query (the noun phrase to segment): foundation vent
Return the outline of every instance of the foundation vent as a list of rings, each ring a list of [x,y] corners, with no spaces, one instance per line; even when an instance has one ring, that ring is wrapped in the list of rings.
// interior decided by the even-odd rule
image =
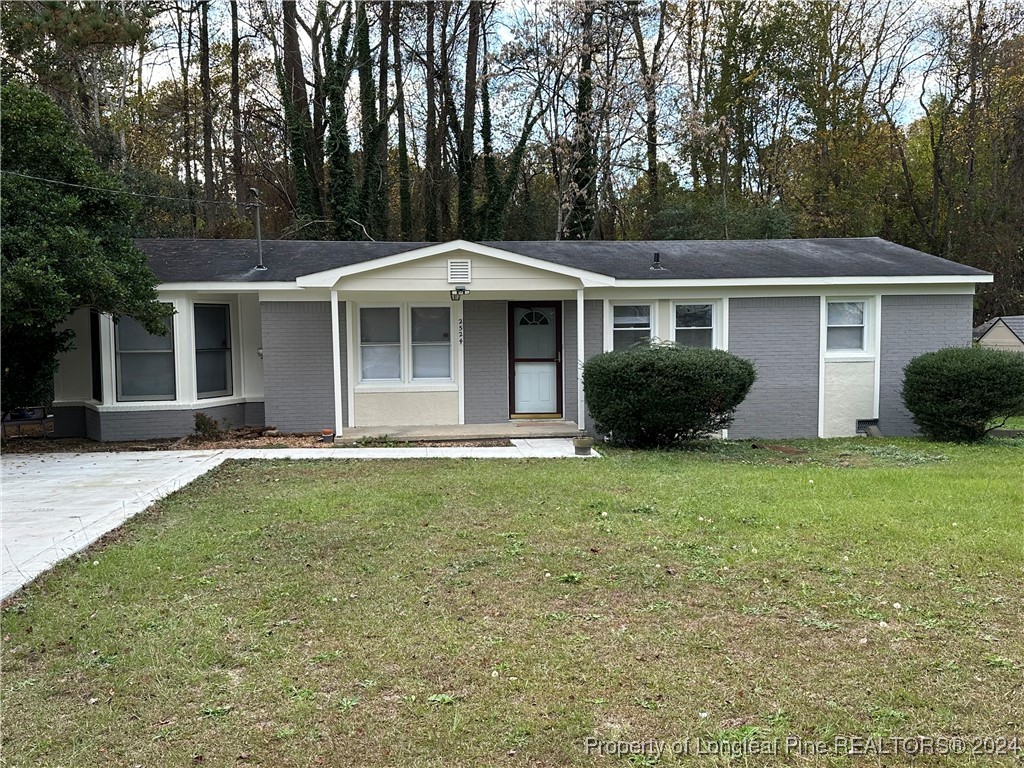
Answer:
[[[467,283],[471,282],[471,259],[453,259],[447,261],[448,269],[448,283]]]

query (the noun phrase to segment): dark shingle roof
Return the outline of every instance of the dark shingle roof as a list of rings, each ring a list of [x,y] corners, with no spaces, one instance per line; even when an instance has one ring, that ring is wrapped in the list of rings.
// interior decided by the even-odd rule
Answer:
[[[829,239],[718,241],[508,241],[484,243],[502,250],[619,279],[678,280],[809,277],[846,277],[985,276],[985,272],[877,238],[839,238]],[[321,241],[263,241],[265,271],[256,271],[256,243],[252,240],[210,240],[144,239],[137,242],[161,282],[241,282],[294,281],[297,277],[360,263],[426,247],[434,243]],[[664,270],[650,269],[657,251]]]
[[[977,340],[984,336],[995,324],[1001,320],[1020,341],[1024,344],[1024,315],[1017,316],[997,316],[976,327],[973,334],[974,339]]]
[[[1001,319],[1014,334],[1024,343],[1024,316],[1003,316]]]

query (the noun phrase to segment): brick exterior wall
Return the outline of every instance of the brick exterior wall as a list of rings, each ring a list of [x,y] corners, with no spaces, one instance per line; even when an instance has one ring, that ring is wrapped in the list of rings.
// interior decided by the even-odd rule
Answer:
[[[563,376],[564,396],[563,415],[566,420],[576,421],[578,417],[578,403],[577,376],[582,374],[582,366],[587,360],[603,351],[603,334],[604,330],[603,309],[603,300],[584,300],[584,357],[582,361],[577,359],[576,306],[575,300],[563,302]],[[588,430],[590,421],[588,411],[583,428]]]
[[[244,424],[247,426],[265,426],[265,406],[263,402],[246,402],[244,405]]]
[[[264,351],[265,423],[286,432],[318,432],[323,428],[334,427],[334,396],[331,315],[330,302],[261,302],[262,344]],[[341,354],[343,383],[346,369],[344,302],[339,306],[342,344]]]
[[[577,330],[576,301],[562,301],[562,382],[563,395],[562,414],[565,420],[576,421],[578,414],[578,401],[577,380],[578,370],[580,363],[577,358]]]
[[[602,353],[604,348],[604,341],[603,337],[604,329],[604,302],[600,300],[586,300],[584,304],[584,362],[598,354]],[[585,415],[585,424],[580,426],[591,433],[595,433],[593,422],[588,409]],[[572,419],[576,418],[574,413]]]
[[[731,438],[764,437],[817,437],[819,366],[820,298],[804,297],[731,299],[729,303],[729,351],[754,363],[758,377],[746,399],[738,408],[736,418],[728,433]]]
[[[86,432],[86,437],[93,440],[101,441],[101,427],[100,414],[96,411],[86,408],[85,410]]]
[[[972,341],[973,295],[916,295],[882,296],[880,342],[879,428],[886,435],[912,435],[918,432],[902,402],[903,369],[911,359],[923,353],[954,346],[970,346]]]
[[[263,404],[254,402],[181,410],[141,410],[108,412],[100,412],[85,406],[60,406],[54,409],[55,434],[60,437],[85,437],[102,442],[184,437],[194,432],[196,413],[202,412],[215,419],[226,429],[247,425],[262,426]]]
[[[464,337],[463,350],[465,423],[470,424],[506,422],[509,416],[509,395],[507,321],[507,303],[503,301],[489,301],[463,300]]]

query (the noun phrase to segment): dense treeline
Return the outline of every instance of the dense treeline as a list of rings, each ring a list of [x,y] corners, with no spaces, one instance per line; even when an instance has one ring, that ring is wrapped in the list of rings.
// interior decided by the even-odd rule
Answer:
[[[3,5],[3,77],[21,79],[51,94],[63,105],[102,164],[143,195],[138,234],[157,236],[251,237],[252,206],[261,204],[264,232],[273,237],[430,240],[828,237],[876,235],[993,271],[998,282],[982,291],[978,315],[1024,313],[1024,9],[1014,0],[953,0],[943,5],[900,0],[647,0],[352,2],[245,0],[181,3],[33,2]]]

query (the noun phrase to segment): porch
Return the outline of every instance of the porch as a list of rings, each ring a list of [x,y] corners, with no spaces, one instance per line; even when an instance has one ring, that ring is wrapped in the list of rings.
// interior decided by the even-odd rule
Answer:
[[[336,443],[342,445],[352,444],[366,439],[383,437],[398,442],[452,441],[498,439],[529,439],[571,437],[580,432],[576,421],[546,419],[542,420],[517,420],[495,423],[425,426],[387,426],[346,428],[341,436],[336,439]]]

